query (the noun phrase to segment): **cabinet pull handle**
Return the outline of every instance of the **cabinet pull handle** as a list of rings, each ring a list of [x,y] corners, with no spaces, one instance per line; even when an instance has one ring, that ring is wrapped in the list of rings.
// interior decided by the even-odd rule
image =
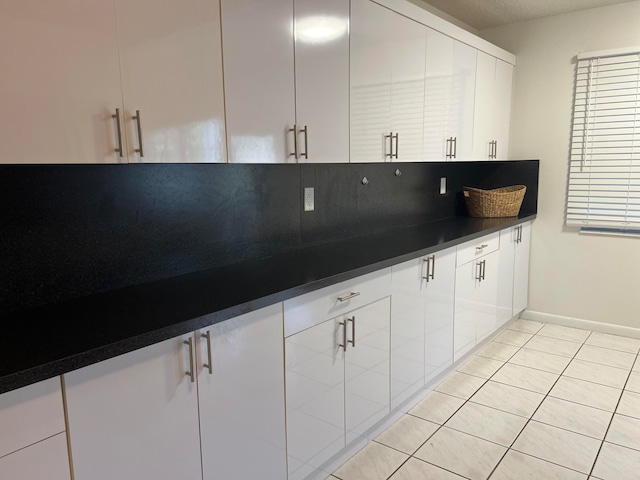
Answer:
[[[428,283],[430,278],[430,266],[431,260],[432,256],[423,259],[423,260],[426,264],[426,276],[425,274],[422,278]]]
[[[490,245],[487,244],[483,244],[479,246],[476,246],[476,250],[482,250]]]
[[[350,294],[343,297],[338,297],[338,299],[340,302],[344,302],[360,295],[360,292],[351,292]]]
[[[389,135],[385,135],[385,158],[390,157],[388,158],[393,158],[393,132],[392,133],[391,131]],[[386,141],[387,137],[389,140],[389,153],[386,153]]]
[[[347,322],[352,322],[352,340],[348,340],[347,344],[348,343],[351,343],[354,348],[355,348],[356,345],[355,340],[355,334],[356,336],[355,330],[356,326],[354,325],[356,324],[355,320],[355,316],[352,317],[347,319]],[[345,333],[346,331],[346,326],[345,328]],[[346,339],[346,334],[345,337]]]
[[[435,278],[435,255],[432,255],[431,258],[430,267],[431,265],[431,273],[429,274],[430,278],[430,279],[434,280]]]
[[[482,280],[485,280],[486,266],[486,260],[483,260],[482,263]]]
[[[523,227],[521,224],[519,227],[519,232],[518,243],[521,243],[522,241],[522,235]]]
[[[308,159],[308,127],[306,124],[303,129],[299,131],[304,133],[304,139],[305,151],[302,153],[300,153],[300,157],[305,157],[303,158]]]
[[[116,153],[118,153],[120,158],[122,158],[124,153],[123,149],[122,136],[120,116],[120,108],[115,108],[115,114],[111,116],[116,120],[117,142],[118,146],[115,150]]]
[[[293,133],[294,147],[294,152],[290,154],[289,155],[289,156],[293,156],[297,161],[299,157],[298,149],[297,126],[297,125],[293,124],[295,125],[287,131]]]
[[[453,146],[453,151],[452,158],[455,159],[457,158],[457,137],[453,137],[453,142],[452,140]]]
[[[477,269],[477,276],[474,278],[479,282],[483,281],[482,280],[482,261],[476,263]]]
[[[343,349],[346,352],[348,340],[347,342],[347,331],[346,322],[339,322],[338,325],[343,327],[343,342],[340,344],[338,344],[338,347]]]
[[[451,137],[446,140],[446,156],[445,154],[446,159],[449,159],[453,158],[453,137]]]
[[[140,157],[144,157],[143,144],[142,133],[141,122],[141,118],[140,111],[136,109],[136,115],[135,115],[131,118],[136,121],[137,125],[137,131],[139,146],[139,148],[135,149],[135,153],[139,153]]]
[[[394,137],[395,139],[395,149],[394,158],[397,159],[398,159],[398,151],[399,137],[399,133],[396,133]]]
[[[211,333],[212,332],[208,331],[200,336],[202,337],[200,338],[205,338],[206,339],[207,351],[207,359],[208,363],[203,364],[203,367],[207,368],[211,376],[213,372],[212,367],[212,360],[211,337]]]
[[[498,143],[496,139],[494,142],[494,154],[493,158],[496,159],[497,159],[497,145]]]
[[[195,382],[194,356],[193,351],[193,337],[191,337],[187,340],[183,341],[183,344],[188,345],[189,355],[189,360],[190,370],[185,372],[185,375],[190,377],[191,384]]]

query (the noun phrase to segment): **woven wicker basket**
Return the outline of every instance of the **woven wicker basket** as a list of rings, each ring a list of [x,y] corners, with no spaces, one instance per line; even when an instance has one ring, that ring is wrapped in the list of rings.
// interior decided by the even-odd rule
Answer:
[[[470,217],[482,217],[486,218],[497,217],[510,217],[518,215],[526,190],[526,186],[522,185],[515,185],[489,190],[485,190],[469,187],[463,187],[463,193]]]

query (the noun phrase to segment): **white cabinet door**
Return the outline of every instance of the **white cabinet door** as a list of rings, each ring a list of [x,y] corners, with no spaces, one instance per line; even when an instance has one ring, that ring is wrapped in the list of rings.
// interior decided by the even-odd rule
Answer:
[[[15,390],[0,395],[0,457],[4,456],[50,437],[65,430],[65,424],[62,395],[60,377],[56,377]]]
[[[449,152],[447,139],[452,135],[453,126],[449,115],[455,112],[451,104],[457,100],[453,97],[454,77],[454,40],[450,37],[431,29],[427,29],[426,58],[426,69],[424,93],[425,104],[424,113],[423,160],[444,161]]]
[[[70,480],[69,454],[68,456],[66,433],[60,433],[36,444],[4,457],[0,458],[0,480]]]
[[[288,130],[293,128],[295,120],[294,61],[293,0],[221,0],[224,71],[228,149],[229,163],[296,163],[293,154],[293,134]]]
[[[392,161],[414,162],[423,160],[424,115],[426,46],[427,42],[427,28],[421,24],[397,14],[390,14],[386,28],[380,33],[388,36],[387,42],[390,46],[391,53],[391,131],[394,137],[393,144]]]
[[[425,88],[424,137],[423,160],[464,160],[471,158],[473,146],[473,125],[477,50],[469,46],[431,29],[427,29],[426,73]]]
[[[516,244],[515,255],[514,281],[513,294],[513,306],[512,317],[523,311],[528,305],[528,287],[529,265],[531,234],[531,221],[521,225],[520,241]]]
[[[202,447],[203,475],[204,480],[261,478],[270,479],[282,479],[287,477],[285,438],[284,372],[282,304],[277,304],[220,323],[197,333],[199,337],[198,368],[198,391]],[[210,335],[209,343],[204,335]]]
[[[390,412],[389,348],[390,340],[390,298],[388,297],[354,311],[344,317],[347,327],[347,346],[345,370],[345,394],[346,436],[347,444],[356,439]]]
[[[482,280],[476,284],[476,303],[475,307],[477,324],[477,336],[476,343],[480,343],[485,338],[497,329],[497,305],[499,270],[499,251],[487,255],[482,258],[483,263]]]
[[[387,40],[393,32],[389,32],[389,23],[397,14],[368,0],[351,0],[350,83],[350,162],[381,162],[388,161],[391,152],[389,135],[391,131],[391,58],[395,54],[392,43]]]
[[[182,342],[192,340],[193,336],[181,336],[65,374],[70,441],[74,466],[75,480],[101,480],[149,478],[156,480],[202,480],[198,410],[197,386],[184,372],[197,373],[192,370],[188,346]]]
[[[519,226],[515,226],[500,231],[499,270],[499,278],[497,302],[497,321],[498,325],[502,325],[513,317],[514,281],[514,268],[516,249],[516,245],[518,237]]]
[[[499,251],[495,251],[489,254],[459,266],[456,270],[454,341],[454,360],[456,361],[496,329],[497,325],[497,298],[499,263]]]
[[[130,162],[226,162],[226,141],[225,137],[219,0],[166,0],[162,2],[151,0],[116,0],[123,91],[125,107],[124,121]],[[138,110],[141,118],[134,118]]]
[[[33,3],[20,0],[5,0],[0,11],[0,41],[7,47],[0,50],[2,105],[0,112],[0,144],[2,148],[0,163],[114,163],[127,161],[117,154],[118,138],[116,123],[112,116],[117,108],[123,114],[116,22],[113,0],[67,0]]]
[[[423,387],[425,374],[425,319],[426,297],[423,287],[424,277],[426,273],[426,257],[421,257],[392,267],[392,294],[391,323],[391,409],[395,408]]]
[[[305,128],[305,133],[298,133],[299,162],[349,162],[349,0],[324,0],[320,2],[312,0],[295,0],[295,76],[296,120],[298,132]]]
[[[496,58],[495,85],[494,84],[495,133],[495,140],[497,144],[495,148],[496,160],[506,160],[508,157],[508,149],[511,105],[512,95],[513,69],[512,65]]]
[[[470,160],[473,156],[474,118],[475,98],[476,68],[478,51],[474,48],[458,41],[454,41],[453,77],[452,96],[449,105],[448,123],[451,131],[450,135],[455,138],[455,160]]]
[[[345,325],[340,318],[329,320],[285,338],[286,378],[286,408],[287,430],[288,480],[302,480],[345,446],[344,372],[345,374],[344,349],[339,345],[344,344]]]
[[[496,119],[494,87],[495,82],[496,58],[489,55],[483,52],[478,51],[477,56],[476,81],[475,90],[474,129],[473,134],[473,155],[474,159],[483,160],[489,160],[491,151],[491,144],[494,140]]]
[[[456,247],[434,253],[429,264],[428,280],[423,283],[426,296],[425,327],[425,384],[449,367],[453,363],[454,299],[456,264]]]

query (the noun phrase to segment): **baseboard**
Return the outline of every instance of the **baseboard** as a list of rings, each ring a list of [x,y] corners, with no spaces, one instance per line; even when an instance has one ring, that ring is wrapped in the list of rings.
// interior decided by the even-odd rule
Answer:
[[[554,324],[582,329],[603,333],[640,339],[640,328],[636,328],[606,323],[592,321],[588,320],[533,311],[529,310],[525,310],[520,317],[523,319]]]

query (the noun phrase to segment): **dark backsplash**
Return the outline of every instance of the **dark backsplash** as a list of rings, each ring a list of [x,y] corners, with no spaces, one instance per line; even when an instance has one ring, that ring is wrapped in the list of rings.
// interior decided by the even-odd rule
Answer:
[[[0,165],[0,246],[3,250],[0,265],[0,312],[56,302],[248,260],[266,257],[291,250],[425,223],[467,213],[461,195],[462,186],[489,188],[524,183],[528,188],[521,214],[537,212],[538,160],[497,162],[454,162],[363,164],[240,165],[228,164],[38,165]],[[315,212],[302,212],[303,187],[315,187]],[[447,177],[448,194],[439,195],[440,177]],[[369,182],[366,186],[360,181],[366,176]]]

